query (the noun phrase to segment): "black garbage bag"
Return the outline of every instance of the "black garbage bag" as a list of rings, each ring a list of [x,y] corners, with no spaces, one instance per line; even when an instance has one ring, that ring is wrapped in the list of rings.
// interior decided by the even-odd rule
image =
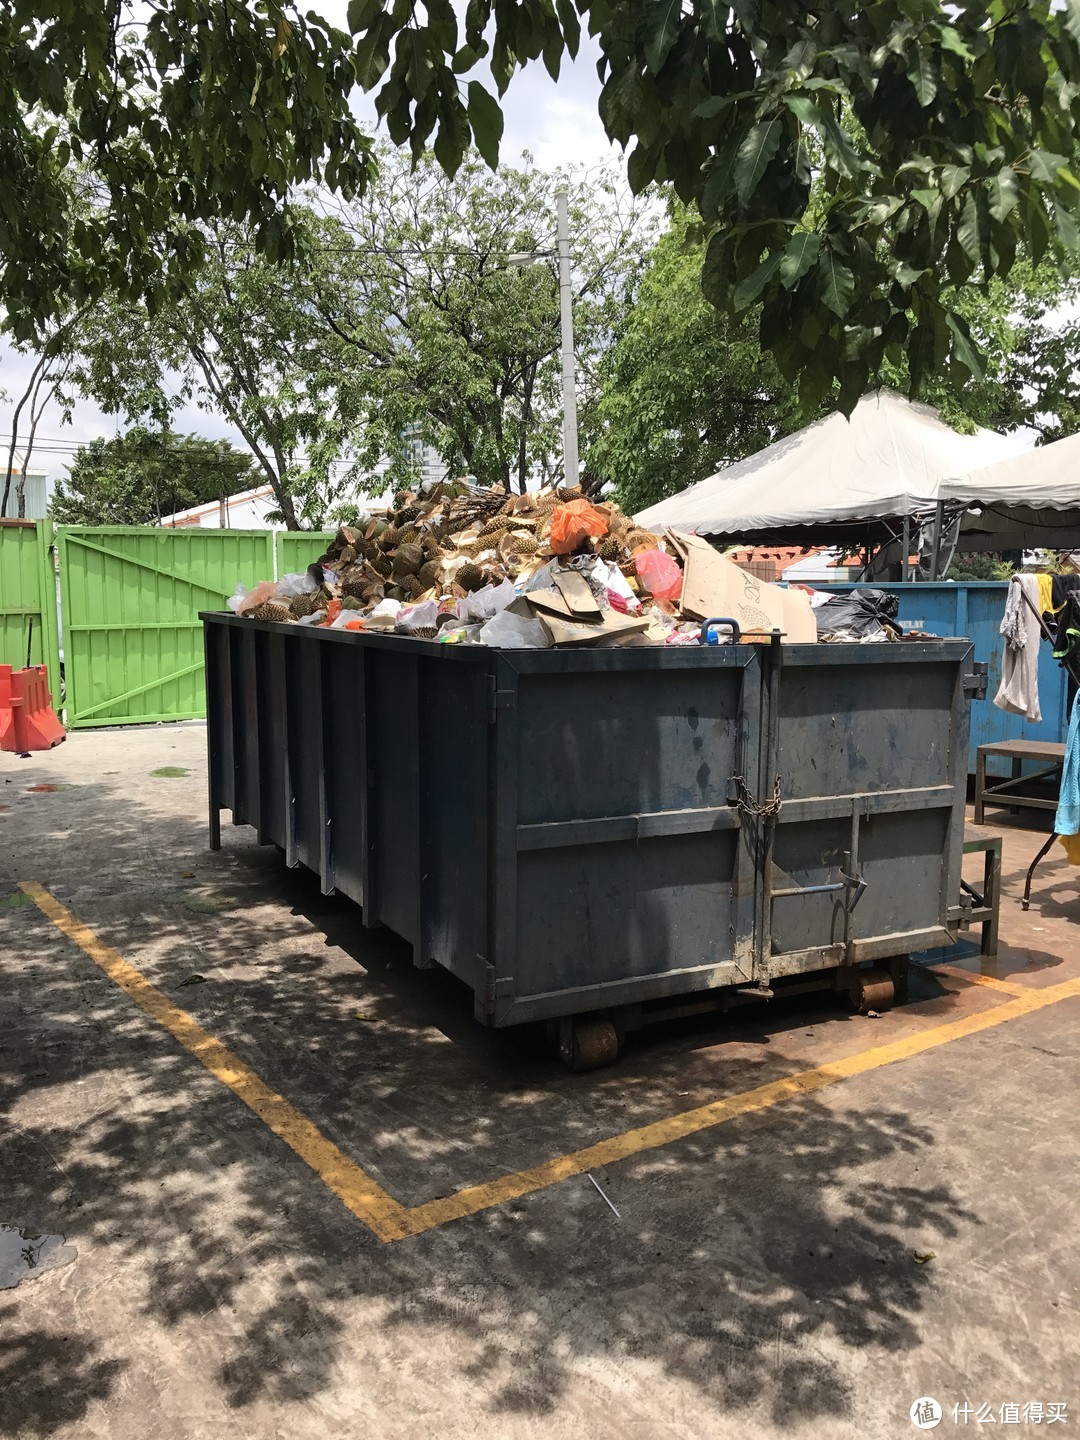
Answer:
[[[814,611],[819,639],[829,635],[841,638],[862,639],[880,635],[887,630],[898,637],[903,631],[896,618],[898,611],[898,599],[896,595],[871,587],[855,589],[847,594],[836,594]]]

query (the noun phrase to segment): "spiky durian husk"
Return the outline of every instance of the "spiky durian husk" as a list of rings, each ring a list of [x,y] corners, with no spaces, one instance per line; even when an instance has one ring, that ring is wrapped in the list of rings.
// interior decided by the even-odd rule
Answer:
[[[474,591],[480,589],[486,582],[484,574],[478,565],[469,562],[459,568],[454,575],[455,582],[463,589],[467,591]]]
[[[482,528],[480,532],[481,536],[495,534],[505,529],[513,528],[516,523],[515,517],[511,515],[497,514],[489,519]]]
[[[563,485],[557,487],[555,492],[559,502],[565,503],[582,497],[581,486],[567,486]]]
[[[372,556],[370,563],[373,569],[379,574],[384,577],[389,576],[392,572],[393,566],[392,561],[389,556],[382,552],[378,552]]]
[[[515,535],[508,538],[501,548],[504,555],[527,555],[535,553],[539,548],[537,540],[529,535]]]
[[[277,622],[286,621],[289,617],[289,611],[284,605],[271,601],[265,601],[256,606],[249,612],[251,617],[256,620]]]
[[[294,596],[289,605],[290,613],[294,619],[300,619],[314,614],[319,607],[316,602],[314,594],[306,593]]]
[[[618,539],[609,535],[600,540],[596,548],[596,553],[606,561],[616,561],[621,557],[624,548]]]
[[[437,637],[438,633],[438,628],[433,627],[418,627],[407,632],[414,638],[425,639],[433,639]]]

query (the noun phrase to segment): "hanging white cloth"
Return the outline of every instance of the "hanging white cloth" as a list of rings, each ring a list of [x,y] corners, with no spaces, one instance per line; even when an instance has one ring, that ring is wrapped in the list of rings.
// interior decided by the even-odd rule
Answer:
[[[1039,602],[1039,583],[1036,575],[1014,575],[1010,583],[1000,632],[1005,639],[1001,682],[993,703],[1005,712],[1023,715],[1029,722],[1039,722],[1041,718],[1038,689],[1038,663],[1041,632],[1038,620]],[[1025,595],[1031,604],[1025,603]]]

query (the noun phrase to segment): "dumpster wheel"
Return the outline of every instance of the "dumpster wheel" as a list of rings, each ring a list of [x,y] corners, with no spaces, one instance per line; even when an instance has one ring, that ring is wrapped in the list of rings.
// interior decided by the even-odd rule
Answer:
[[[894,980],[887,970],[877,966],[865,968],[856,968],[852,974],[849,995],[849,1002],[853,1011],[864,1015],[871,1011],[883,1011],[892,1007],[895,997]]]
[[[564,1061],[574,1071],[586,1071],[612,1064],[617,1059],[620,1047],[618,1033],[611,1021],[604,1019],[587,1019],[574,1022],[569,1035],[561,1044],[561,1054]]]

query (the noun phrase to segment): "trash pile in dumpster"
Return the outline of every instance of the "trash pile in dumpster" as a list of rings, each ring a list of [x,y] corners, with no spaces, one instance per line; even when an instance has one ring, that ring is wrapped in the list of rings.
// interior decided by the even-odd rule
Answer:
[[[697,644],[702,636],[702,623],[717,616],[736,620],[743,639],[761,639],[778,630],[789,640],[894,638],[878,625],[817,623],[808,590],[765,583],[725,558],[703,537],[667,530],[662,537],[642,529],[614,503],[589,501],[578,488],[558,487],[516,495],[442,481],[418,492],[398,492],[391,512],[342,526],[326,553],[305,572],[239,589],[228,603],[237,615],[260,620],[401,635],[447,644],[477,644],[506,648]]]

